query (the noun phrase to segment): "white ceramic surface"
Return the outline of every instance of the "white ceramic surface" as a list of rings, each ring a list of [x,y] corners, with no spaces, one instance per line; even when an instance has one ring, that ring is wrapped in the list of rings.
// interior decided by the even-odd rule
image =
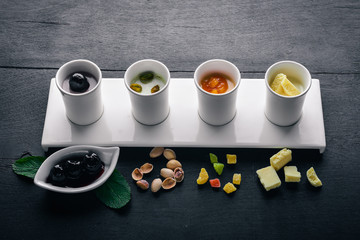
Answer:
[[[126,70],[124,77],[125,81],[125,85],[129,92],[132,109],[133,114],[135,119],[141,123],[147,125],[155,125],[160,123],[164,121],[167,117],[170,109],[169,104],[169,93],[170,73],[167,67],[162,63],[158,61],[150,59],[146,59],[135,62]],[[152,71],[159,75],[163,77],[166,82],[164,87],[157,92],[149,95],[146,95],[136,92],[130,88],[131,81],[139,74],[146,71]]]
[[[45,160],[40,167],[37,172],[34,179],[34,183],[40,187],[49,190],[57,192],[66,193],[79,193],[89,191],[94,189],[102,185],[110,177],[114,170],[116,166],[118,159],[120,151],[120,147],[101,147],[86,145],[76,145],[78,146],[73,146],[62,149],[54,153]],[[104,163],[105,165],[104,171],[101,176],[92,183],[86,186],[82,187],[63,187],[55,186],[47,182],[47,178],[49,174],[52,167],[62,160],[63,160],[64,156],[71,156],[71,154],[78,152],[85,152],[90,151],[96,153]]]
[[[41,144],[45,151],[51,147],[61,147],[79,144],[87,144],[103,146],[144,147],[164,146],[173,147],[208,147],[231,148],[278,148],[285,147],[303,149],[318,149],[323,152],[326,146],[324,124],[319,80],[313,79],[311,88],[308,93],[304,104],[302,117],[295,125],[288,127],[279,127],[269,122],[264,113],[266,87],[263,79],[242,79],[238,92],[237,105],[237,114],[231,122],[223,126],[215,127],[203,122],[198,115],[197,94],[193,79],[187,78],[172,78],[169,88],[169,103],[172,108],[167,119],[160,124],[153,126],[148,126],[141,124],[135,120],[131,112],[131,105],[123,79],[119,78],[103,79],[104,103],[106,109],[101,119],[92,125],[82,126],[73,124],[66,118],[64,106],[61,96],[55,85],[55,80],[51,79],[48,102]]]
[[[237,94],[238,88],[240,84],[241,79],[241,75],[237,67],[233,64],[225,60],[219,59],[213,59],[203,63],[199,65],[194,74],[194,83],[197,89],[198,101],[198,112],[202,120],[208,124],[218,126],[223,125],[228,123],[235,117],[236,111]],[[228,76],[235,81],[235,85],[233,89],[228,92],[220,94],[216,94],[210,93],[202,89],[200,83],[201,79],[212,73],[220,73],[224,74]]]
[[[79,125],[87,125],[91,124],[95,122],[102,116],[104,108],[103,106],[101,85],[102,81],[102,75],[101,71],[97,65],[92,62],[87,60],[80,59],[78,60],[74,60],[67,63],[60,67],[56,74],[56,83],[58,88],[62,95],[66,110],[66,114],[71,121]],[[97,81],[97,83],[94,88],[86,92],[76,94],[65,91],[62,87],[63,81],[71,74],[76,72],[85,72],[89,73],[94,76]]]
[[[275,124],[281,126],[288,126],[292,125],[297,122],[300,118],[303,111],[303,107],[307,93],[311,86],[312,81],[311,76],[308,70],[302,65],[296,62],[290,61],[282,61],[274,64],[268,68],[265,75],[266,93],[266,97],[265,114],[270,121]],[[274,92],[269,85],[278,73],[284,73],[289,79],[294,78],[302,81],[305,90],[301,92],[301,94],[294,96],[284,96]]]

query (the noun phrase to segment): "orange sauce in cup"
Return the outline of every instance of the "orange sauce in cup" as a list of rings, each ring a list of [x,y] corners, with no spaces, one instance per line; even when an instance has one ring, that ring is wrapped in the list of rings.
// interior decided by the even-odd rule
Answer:
[[[213,73],[206,76],[200,81],[200,85],[202,89],[210,93],[216,94],[220,94],[224,93],[233,88],[233,81],[227,76],[223,74],[219,73]],[[229,90],[229,88],[230,83],[232,87]]]

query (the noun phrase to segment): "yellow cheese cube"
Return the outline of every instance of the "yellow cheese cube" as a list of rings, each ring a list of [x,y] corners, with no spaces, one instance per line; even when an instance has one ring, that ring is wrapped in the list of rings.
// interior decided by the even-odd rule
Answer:
[[[234,173],[233,176],[233,181],[232,179],[233,184],[240,185],[241,181],[241,174]]]
[[[232,183],[228,182],[224,187],[223,190],[228,194],[229,194],[236,191],[237,190],[236,188]]]
[[[227,160],[227,164],[236,164],[237,162],[237,156],[233,154],[226,154]]]
[[[285,148],[283,149],[274,155],[270,158],[270,163],[277,172],[280,169],[290,161],[292,160],[292,151],[288,149]]]
[[[284,169],[285,178],[285,182],[300,182],[301,177],[301,173],[297,171],[297,167],[295,166],[285,166]]]
[[[307,176],[308,180],[312,186],[317,187],[318,187],[322,186],[322,182],[321,181],[318,177],[313,167],[311,167],[307,172]]]
[[[266,191],[279,187],[281,185],[281,181],[277,174],[277,173],[273,167],[272,166],[268,166],[268,167],[263,168],[256,171],[257,174],[260,180]]]
[[[287,76],[285,74],[281,73],[279,73],[279,75],[278,73],[272,82],[270,86],[273,91],[281,95],[285,95],[284,89],[283,88],[281,84],[281,82],[285,79],[287,79]]]
[[[291,96],[295,96],[300,94],[301,92],[286,78],[282,80],[281,85],[286,95]]]

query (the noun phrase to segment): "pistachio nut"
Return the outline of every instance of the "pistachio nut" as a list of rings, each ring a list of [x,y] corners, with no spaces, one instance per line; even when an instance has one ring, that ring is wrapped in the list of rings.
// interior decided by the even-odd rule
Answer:
[[[158,157],[163,154],[164,150],[164,147],[154,147],[151,151],[149,155],[150,155],[150,158],[154,158]]]
[[[168,160],[176,159],[176,155],[174,151],[171,149],[165,149],[163,153],[164,157]]]
[[[154,192],[154,193],[159,191],[162,185],[162,180],[159,178],[157,178],[153,180],[151,186],[151,191]]]
[[[176,183],[176,180],[174,178],[170,177],[166,178],[162,183],[162,188],[166,190],[170,189],[174,187],[175,187]]]
[[[162,168],[160,171],[160,175],[164,178],[165,178],[172,177],[170,178],[174,177],[174,173],[172,169],[166,168]]]
[[[142,91],[142,86],[138,84],[132,84],[131,83],[130,88],[136,92],[141,93]]]
[[[154,79],[154,72],[150,71],[147,71],[140,73],[139,77],[140,81],[144,84],[147,84],[148,83]]]
[[[143,176],[143,174],[139,168],[135,168],[132,173],[132,178],[136,181],[141,180]]]
[[[146,163],[144,164],[140,167],[140,171],[144,174],[150,173],[153,169],[153,165],[150,163]]]
[[[174,173],[174,177],[177,183],[178,182],[182,182],[184,178],[184,172],[182,168],[178,167],[176,169],[175,167]]]
[[[144,190],[147,190],[149,187],[149,183],[145,180],[143,179],[136,182],[136,183],[138,187]]]
[[[181,169],[182,165],[178,160],[173,159],[169,161],[168,162],[166,166],[168,168],[173,170],[178,167],[180,167]]]
[[[159,85],[155,85],[152,89],[151,87],[151,93],[155,93],[159,91],[160,89]]]

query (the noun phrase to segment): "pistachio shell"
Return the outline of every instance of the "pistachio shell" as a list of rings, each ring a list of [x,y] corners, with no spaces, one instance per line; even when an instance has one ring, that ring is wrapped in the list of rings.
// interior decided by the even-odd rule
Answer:
[[[175,187],[176,183],[176,180],[174,178],[170,177],[166,178],[162,183],[162,188],[166,190],[170,189],[174,187]]]
[[[184,172],[182,168],[178,167],[174,170],[174,177],[177,183],[178,182],[182,182],[184,178]]]
[[[149,163],[147,163],[143,164],[140,168],[140,171],[144,174],[150,173],[153,169],[153,165]]]
[[[151,186],[151,191],[154,192],[154,193],[159,191],[162,185],[162,180],[159,178],[157,178],[153,180]]]
[[[150,155],[151,158],[155,158],[158,157],[163,154],[164,150],[164,147],[154,147],[151,151],[149,155]]]
[[[172,169],[166,168],[162,168],[160,171],[160,175],[164,178],[165,178],[172,177],[170,178],[174,177],[174,173]]]
[[[168,162],[166,166],[168,168],[173,170],[178,167],[180,167],[181,169],[182,165],[178,160],[173,159],[169,161]]]
[[[175,152],[171,149],[165,149],[163,153],[164,157],[168,160],[175,159],[176,157],[176,156]]]
[[[132,178],[136,181],[141,180],[143,176],[143,174],[139,168],[135,168],[132,173]]]
[[[136,182],[136,183],[138,187],[144,190],[147,190],[149,187],[149,183],[145,180],[143,179]]]

